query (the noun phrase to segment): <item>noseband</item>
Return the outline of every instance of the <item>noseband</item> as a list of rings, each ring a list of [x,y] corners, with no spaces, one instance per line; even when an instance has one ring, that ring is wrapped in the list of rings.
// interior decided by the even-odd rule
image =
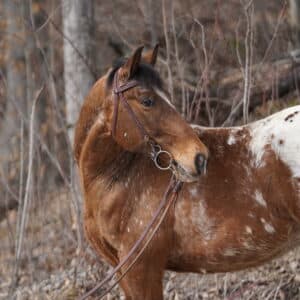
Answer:
[[[116,139],[116,132],[118,116],[119,104],[121,99],[122,104],[136,125],[141,135],[143,140],[150,145],[151,151],[150,155],[152,160],[153,160],[156,167],[161,170],[167,170],[171,169],[174,165],[174,161],[171,154],[167,151],[162,149],[160,145],[155,142],[153,138],[151,138],[147,131],[141,123],[132,109],[124,95],[124,92],[133,88],[137,86],[138,82],[135,80],[131,80],[119,86],[119,80],[118,71],[114,74],[113,86],[114,104],[114,108],[112,120],[112,136]],[[163,155],[169,157],[169,162],[167,166],[160,165],[159,158]]]

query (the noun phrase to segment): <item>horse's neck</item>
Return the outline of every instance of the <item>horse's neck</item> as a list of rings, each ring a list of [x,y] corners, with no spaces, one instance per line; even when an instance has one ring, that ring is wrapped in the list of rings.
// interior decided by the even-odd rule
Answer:
[[[110,114],[110,106],[105,104],[111,100],[106,99],[104,84],[105,86],[105,77],[103,77],[97,81],[86,98],[80,112],[79,119],[76,126],[75,135],[74,150],[75,158],[79,164],[83,147],[87,139],[87,138],[95,124],[104,126],[98,130],[104,132],[108,129],[103,127],[105,127],[106,119],[105,121],[106,116]]]
[[[137,155],[126,151],[119,146],[114,140],[110,134],[101,122],[96,121],[90,130],[83,144],[79,162],[82,174],[81,175],[85,189],[96,179],[100,179],[107,189],[130,175],[130,171],[135,162]]]
[[[101,236],[112,246],[117,249],[119,248],[119,242],[118,235],[125,230],[137,202],[140,201],[143,191],[149,194],[151,185],[157,177],[155,177],[153,163],[145,156],[141,154],[124,151],[113,139],[110,133],[104,130],[99,123],[95,123],[90,130],[82,147],[79,163],[83,188],[85,192],[85,219],[86,224],[98,224],[95,226],[101,228]],[[92,225],[86,230],[99,230]]]

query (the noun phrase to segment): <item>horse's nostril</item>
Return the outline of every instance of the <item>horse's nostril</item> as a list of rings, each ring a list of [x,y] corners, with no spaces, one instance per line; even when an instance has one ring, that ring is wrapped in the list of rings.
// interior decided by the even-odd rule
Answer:
[[[198,175],[199,175],[205,171],[206,163],[206,157],[202,154],[197,154],[195,158],[195,164]]]

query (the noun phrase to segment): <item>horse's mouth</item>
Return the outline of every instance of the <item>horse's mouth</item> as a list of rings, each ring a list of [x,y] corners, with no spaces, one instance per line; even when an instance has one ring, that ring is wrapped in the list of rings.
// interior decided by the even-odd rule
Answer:
[[[193,182],[198,181],[201,174],[197,174],[189,172],[185,167],[178,163],[179,162],[174,161],[173,166],[173,172],[177,178],[178,179],[183,182]]]
[[[193,171],[178,161],[172,158],[172,156],[168,151],[160,149],[162,148],[158,145],[156,145],[152,154],[152,159],[154,162],[156,167],[161,170],[171,170],[178,180],[182,181],[183,182],[193,182],[198,181],[201,175],[206,173],[206,164],[207,160],[206,159],[203,165],[203,166],[200,170],[196,168]]]

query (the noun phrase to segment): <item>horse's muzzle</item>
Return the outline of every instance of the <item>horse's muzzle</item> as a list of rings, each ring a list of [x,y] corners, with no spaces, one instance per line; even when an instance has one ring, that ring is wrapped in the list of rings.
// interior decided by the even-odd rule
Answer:
[[[197,172],[194,172],[188,169],[176,161],[173,161],[172,169],[177,179],[183,182],[194,182],[198,181],[200,176],[206,173],[206,161],[207,161],[206,157],[202,163],[202,159],[198,158],[197,160],[199,165],[200,166],[196,167],[196,157],[195,160],[195,166],[194,171],[196,168]]]

